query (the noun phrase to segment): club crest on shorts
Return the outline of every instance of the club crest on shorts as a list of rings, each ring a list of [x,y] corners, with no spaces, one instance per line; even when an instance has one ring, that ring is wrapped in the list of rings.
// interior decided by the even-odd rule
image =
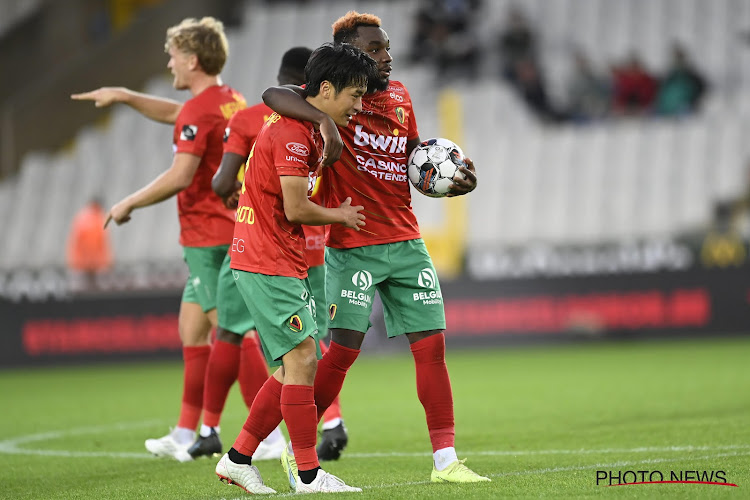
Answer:
[[[289,320],[288,323],[288,327],[293,331],[297,333],[301,332],[303,328],[303,326],[301,318],[297,315],[293,315]]]
[[[335,304],[331,304],[329,307],[329,314],[330,320],[333,320],[336,314],[337,310],[337,305]]]

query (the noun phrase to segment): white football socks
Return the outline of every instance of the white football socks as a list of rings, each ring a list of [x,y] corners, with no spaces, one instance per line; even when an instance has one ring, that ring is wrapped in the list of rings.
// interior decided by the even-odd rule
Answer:
[[[433,455],[435,468],[439,471],[443,470],[454,461],[458,460],[456,452],[454,447],[448,447],[436,451]]]

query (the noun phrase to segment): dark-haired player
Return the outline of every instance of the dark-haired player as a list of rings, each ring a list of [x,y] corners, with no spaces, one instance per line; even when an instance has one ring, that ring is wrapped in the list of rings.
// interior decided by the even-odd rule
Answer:
[[[392,62],[388,37],[377,16],[350,11],[333,24],[333,39],[336,44],[352,44],[369,54],[378,63],[379,77],[377,90],[363,97],[363,110],[345,127],[338,127],[345,146],[340,158],[333,166],[323,170],[324,197],[331,207],[349,197],[364,209],[368,222],[361,232],[352,232],[333,225],[327,236],[326,275],[332,340],[329,350],[319,364],[315,384],[315,400],[320,414],[339,392],[348,369],[356,360],[369,325],[373,296],[377,288],[383,301],[388,337],[406,334],[414,358],[418,396],[424,408],[433,452],[432,482],[461,482],[490,481],[467,468],[457,457],[454,445],[454,415],[451,385],[445,361],[445,315],[437,275],[421,236],[412,208],[406,166],[409,153],[420,141],[409,92],[400,82],[389,80]],[[330,121],[324,114],[308,105],[287,87],[266,90],[264,100],[273,109],[283,115],[322,124]],[[453,195],[467,194],[476,187],[474,163],[467,159],[468,168],[460,168],[467,178],[454,180]],[[286,451],[282,459],[285,470],[294,470],[294,460]],[[334,139],[326,136],[327,145]]]
[[[308,197],[322,158],[322,137],[314,123],[283,117],[274,113],[261,129],[246,165],[246,173],[240,196],[230,261],[236,282],[255,321],[267,360],[280,368],[268,380],[256,397],[247,420],[234,445],[216,466],[216,474],[224,481],[235,484],[252,493],[274,493],[272,489],[264,485],[257,468],[252,465],[252,456],[258,444],[284,417],[298,464],[298,470],[292,479],[297,493],[362,491],[321,470],[315,448],[318,417],[315,403],[313,386],[320,349],[314,337],[317,333],[316,310],[307,275],[308,266],[305,259],[305,236],[302,225],[333,225],[354,233],[365,225],[362,206],[352,206],[347,198],[334,208],[325,208],[310,201]],[[323,45],[312,54],[306,68],[306,102],[340,126],[345,126],[362,108],[362,99],[370,79],[375,77],[376,66],[373,60],[351,45]]]
[[[249,154],[261,127],[273,111],[262,102],[237,112],[230,120],[225,137],[224,154],[221,165],[212,182],[214,190],[230,208],[236,208],[238,192],[244,173],[241,169]],[[325,226],[304,226],[306,241],[306,259],[310,268],[308,273],[313,295],[317,303],[325,305],[325,272],[324,265],[325,243]],[[347,431],[342,418],[338,396],[322,416],[322,439],[317,449],[319,460],[337,460],[348,442]],[[312,51],[305,47],[294,47],[286,52],[283,56],[277,79],[280,85],[304,85],[304,69]],[[317,314],[318,338],[323,354],[328,350],[322,339],[328,335],[328,314]],[[191,449],[203,448],[202,454],[208,454],[217,448],[218,435],[212,434],[208,437],[199,440]],[[210,386],[207,378],[206,393],[204,397],[204,408],[209,409],[208,399]],[[318,203],[319,184],[315,185],[311,199]],[[204,424],[210,424],[204,417]],[[246,369],[244,362],[241,369]]]

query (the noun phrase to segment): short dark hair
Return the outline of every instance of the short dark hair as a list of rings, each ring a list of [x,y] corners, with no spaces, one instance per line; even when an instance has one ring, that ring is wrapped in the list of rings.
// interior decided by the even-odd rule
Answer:
[[[373,14],[361,13],[353,10],[348,12],[333,23],[332,28],[333,40],[335,44],[347,43],[351,43],[359,37],[357,31],[360,26],[373,27],[381,27],[381,19]]]
[[[377,65],[374,60],[355,46],[347,44],[340,44],[336,45],[328,43],[316,49],[311,55],[305,68],[306,90],[307,96],[314,97],[319,93],[321,83],[328,80],[336,92],[341,92],[345,87],[356,86],[368,87],[368,82],[378,78]]]
[[[278,74],[278,80],[280,85],[290,84],[301,85],[305,82],[305,68],[311,54],[312,50],[306,47],[294,47],[285,52],[283,56]]]

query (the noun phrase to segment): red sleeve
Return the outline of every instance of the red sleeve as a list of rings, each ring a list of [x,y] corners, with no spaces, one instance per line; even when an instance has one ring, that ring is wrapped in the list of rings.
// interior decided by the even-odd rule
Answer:
[[[201,157],[204,155],[207,145],[207,139],[214,127],[215,117],[208,113],[202,113],[194,103],[189,102],[185,104],[176,121],[175,128],[175,153],[189,153]]]
[[[223,149],[224,153],[234,153],[243,156],[248,156],[257,135],[257,131],[251,132],[250,122],[251,117],[243,111],[238,112],[233,115],[228,124],[225,134],[225,143]]]
[[[273,163],[279,176],[297,176],[308,177],[311,155],[318,154],[313,141],[309,134],[302,127],[291,126],[287,123],[285,126],[279,127],[274,135],[272,145]]]

